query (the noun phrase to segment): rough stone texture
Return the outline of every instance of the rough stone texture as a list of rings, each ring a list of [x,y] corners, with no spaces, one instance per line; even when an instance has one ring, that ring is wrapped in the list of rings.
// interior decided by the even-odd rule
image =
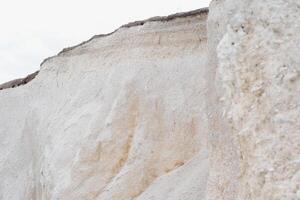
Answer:
[[[214,112],[217,119],[222,119],[216,124],[210,123],[217,132],[213,132],[210,138],[211,150],[210,160],[211,160],[208,195],[209,199],[240,200],[293,200],[300,199],[300,107],[299,103],[300,95],[300,59],[299,55],[300,49],[299,45],[300,41],[300,2],[295,0],[255,0],[251,1],[215,0],[210,7],[209,28],[210,64],[216,69],[215,86],[216,95],[209,98],[218,100],[218,111]],[[224,127],[223,131],[219,127]]]
[[[130,23],[107,35],[99,35],[77,46],[65,49],[59,54],[44,61],[36,78],[22,87],[0,91],[0,178],[0,199],[9,200],[217,200],[300,200],[300,56],[300,3],[295,0],[252,0],[214,0],[211,4],[209,18],[207,22],[207,9]]]
[[[137,199],[141,200],[162,199],[178,200],[183,199],[201,199],[206,197],[206,181],[208,169],[207,137],[208,133],[207,116],[203,111],[206,107],[204,97],[206,93],[204,71],[207,66],[206,23],[207,11],[161,21],[148,21],[142,25],[121,28],[113,34],[95,38],[45,61],[35,79],[21,87],[0,91],[0,178],[0,200],[126,200]]]
[[[237,148],[238,144],[231,132],[229,124],[224,118],[223,105],[219,100],[222,90],[222,85],[218,80],[216,76],[218,63],[217,54],[217,47],[226,29],[229,19],[233,13],[233,9],[238,5],[233,2],[231,3],[224,3],[221,1],[211,1],[209,15],[207,24],[208,38],[208,57],[209,63],[205,72],[206,82],[206,86],[209,92],[206,97],[207,105],[207,114],[209,118],[209,143],[210,165],[209,176],[207,188],[208,199],[211,200],[228,199],[234,200],[236,199],[238,183],[237,181],[239,173],[239,160]]]

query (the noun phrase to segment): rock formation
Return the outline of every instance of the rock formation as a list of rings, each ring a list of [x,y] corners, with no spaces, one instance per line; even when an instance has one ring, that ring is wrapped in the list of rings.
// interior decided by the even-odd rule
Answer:
[[[36,72],[29,75],[24,78],[13,80],[6,83],[0,85],[0,90],[11,88],[20,87],[18,86],[24,85],[28,83],[36,77],[39,71]]]
[[[216,93],[210,93],[210,98],[214,103],[209,109],[213,114],[213,119],[210,123],[210,143],[212,151],[210,153],[210,175],[208,183],[208,199],[241,200],[285,200],[300,199],[300,90],[300,34],[300,2],[295,0],[267,0],[263,1],[257,0],[250,1],[244,0],[235,1],[231,0],[216,0],[211,3],[208,24],[208,31],[209,61],[211,69],[208,73],[210,89]]]
[[[300,4],[295,0],[238,1],[228,0],[213,0],[209,9],[204,9],[141,21],[134,22],[123,26],[111,34],[95,36],[77,46],[65,49],[59,54],[44,61],[38,74],[31,76],[29,83],[13,88],[11,83],[5,84],[0,93],[0,178],[0,199],[7,200],[194,200],[293,200],[300,199],[300,108],[299,103],[300,93],[300,46]]]
[[[207,66],[207,54],[206,27],[207,9],[139,22],[124,26],[112,34],[96,37],[78,46],[66,49],[58,55],[43,62],[39,74],[28,84],[15,88],[2,90],[0,94],[0,107],[1,111],[0,126],[1,145],[0,168],[0,199],[12,200],[43,199],[77,200],[168,199],[172,200],[185,198],[190,199],[198,199],[206,196],[205,184],[208,173],[207,130],[207,117],[203,111],[206,107],[204,97],[206,93],[204,71]]]

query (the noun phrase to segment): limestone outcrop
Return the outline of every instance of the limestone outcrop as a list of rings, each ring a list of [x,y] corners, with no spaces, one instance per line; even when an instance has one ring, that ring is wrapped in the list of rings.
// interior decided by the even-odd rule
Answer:
[[[212,0],[209,12],[205,9],[130,23],[107,35],[98,35],[76,46],[64,49],[61,53],[44,61],[38,74],[25,83],[13,88],[6,86],[0,93],[0,199],[7,200],[296,200],[300,199],[300,56],[300,3],[295,0],[252,0]]]
[[[208,85],[214,93],[210,93],[209,98],[215,103],[208,105],[213,117],[210,123],[210,175],[208,183],[208,199],[239,200],[289,200],[300,199],[300,104],[300,54],[300,2],[295,0],[267,0],[263,1],[257,0],[250,1],[244,0],[235,1],[231,0],[216,0],[211,3],[208,24],[208,37],[210,71],[208,71]]]
[[[39,74],[28,84],[19,87],[2,90],[0,94],[0,153],[0,200],[27,200],[31,199],[44,200],[90,200],[99,199],[103,200],[158,199],[197,199],[206,197],[205,185],[208,174],[207,125],[204,96],[207,92],[203,70],[207,67],[207,55],[206,28],[207,8],[196,11],[163,18],[157,18],[124,26],[112,34],[96,37],[78,46],[66,49],[57,56],[47,59],[42,65]]]

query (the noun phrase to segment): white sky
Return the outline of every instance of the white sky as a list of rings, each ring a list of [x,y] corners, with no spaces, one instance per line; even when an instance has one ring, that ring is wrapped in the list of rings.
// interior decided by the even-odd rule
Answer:
[[[63,48],[75,45],[85,40],[89,39],[93,35],[111,32],[120,26],[129,22],[140,20],[155,16],[162,16],[179,12],[192,10],[208,6],[210,0],[130,0],[32,0],[0,0],[0,83],[25,76],[37,70],[43,59],[56,54]]]

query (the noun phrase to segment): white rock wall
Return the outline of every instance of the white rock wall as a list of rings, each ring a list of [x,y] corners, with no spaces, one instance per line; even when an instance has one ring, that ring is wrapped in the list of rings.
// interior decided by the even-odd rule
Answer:
[[[45,61],[38,76],[27,85],[0,91],[0,199],[9,200],[217,200],[300,200],[300,100],[300,3],[295,0],[236,1],[230,0],[212,0],[208,22],[206,12],[197,12],[159,20],[155,18],[147,22],[138,22],[122,28],[112,34],[95,38]]]
[[[165,21],[148,22],[143,25],[126,28],[122,28],[113,34],[98,38],[48,60],[43,64],[37,77],[26,85],[11,89],[1,90],[0,95],[0,179],[0,200],[105,200],[196,199],[205,198],[206,192],[205,188],[208,169],[207,137],[208,133],[207,117],[205,113],[206,102],[204,98],[206,93],[204,71],[207,66],[206,23],[207,12]]]
[[[217,74],[215,87],[218,92],[215,97],[219,102],[222,124],[225,124],[224,134],[216,131],[217,136],[210,140],[221,146],[212,146],[212,153],[217,157],[209,157],[213,161],[211,166],[209,182],[209,199],[268,200],[293,200],[300,199],[300,109],[300,54],[300,2],[295,0],[268,0],[262,1],[258,0],[248,1],[244,0],[236,1],[227,0],[215,1],[211,4],[209,22],[209,42],[211,58],[210,63],[216,67]],[[220,159],[221,152],[231,153],[228,160],[224,161]],[[230,141],[223,144],[219,138],[223,138],[229,135]],[[221,168],[225,167],[226,170],[216,171]],[[235,174],[233,174],[231,169],[235,169]],[[233,186],[231,191],[229,186]]]
[[[207,107],[207,114],[209,118],[209,154],[210,166],[208,183],[207,188],[208,200],[225,199],[232,200],[237,199],[238,179],[240,164],[238,152],[238,141],[235,140],[235,137],[232,133],[228,121],[224,119],[224,105],[219,100],[223,91],[222,84],[216,76],[219,61],[217,58],[217,47],[221,40],[225,31],[230,18],[234,13],[237,6],[239,5],[237,1],[226,1],[226,4],[222,1],[211,1],[207,25],[208,33],[208,54],[209,64],[205,71],[206,77],[206,86],[210,92],[206,95]]]

